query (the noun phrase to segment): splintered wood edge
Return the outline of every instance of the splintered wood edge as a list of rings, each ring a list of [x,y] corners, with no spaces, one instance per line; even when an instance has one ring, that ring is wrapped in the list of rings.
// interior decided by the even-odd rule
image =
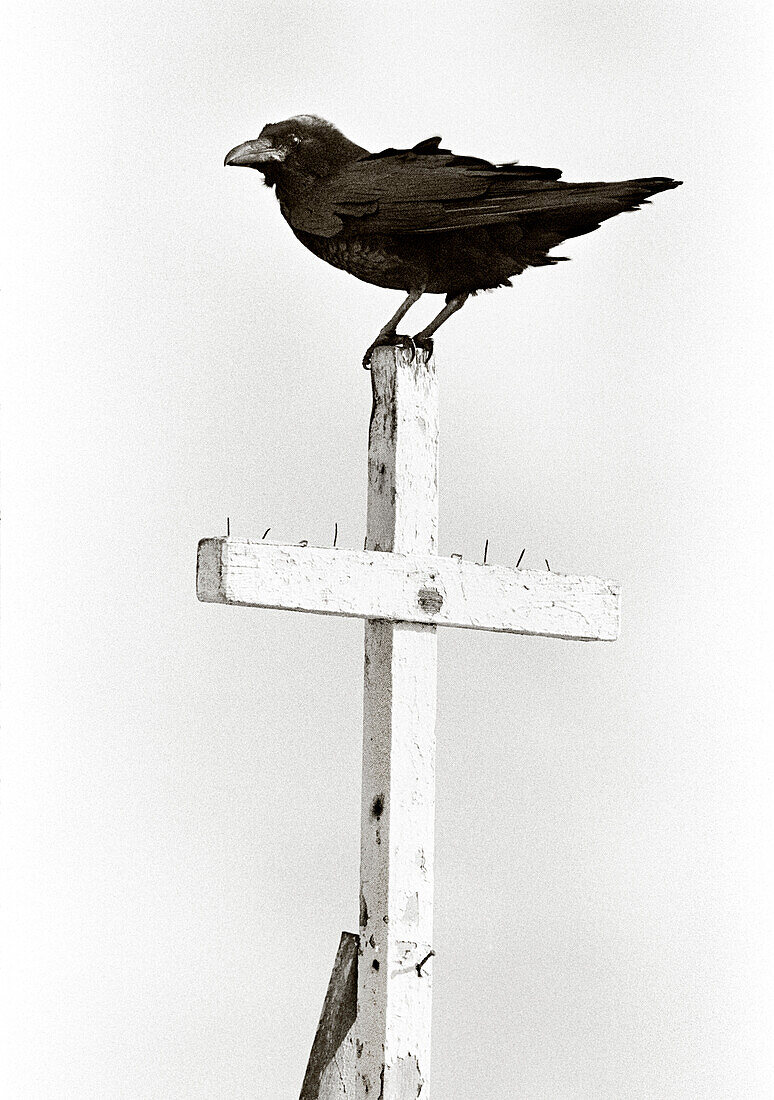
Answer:
[[[355,1059],[350,1043],[345,1046],[345,1041],[357,1015],[358,956],[360,943],[360,935],[343,931],[309,1059],[299,1100],[325,1100],[333,1094],[339,1096],[339,1090],[325,1088],[323,1081],[333,1068],[335,1079],[340,1076],[341,1064],[350,1056],[349,1061],[354,1063]]]
[[[519,570],[499,565],[487,565],[428,555],[409,555],[281,544],[233,538],[202,539],[198,549],[197,594],[200,601],[343,616],[486,630],[573,640],[615,641],[619,635],[620,595],[617,583],[590,576],[581,577],[540,570]]]

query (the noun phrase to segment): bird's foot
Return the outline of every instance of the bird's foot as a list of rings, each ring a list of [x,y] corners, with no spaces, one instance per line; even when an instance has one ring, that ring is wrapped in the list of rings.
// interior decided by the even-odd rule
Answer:
[[[427,354],[428,358],[433,354],[434,347],[433,338],[429,336],[425,337],[418,335],[415,336],[413,341],[416,347],[417,348],[422,350]]]
[[[362,364],[365,370],[370,370],[370,363],[374,350],[378,347],[387,346],[402,347],[411,350],[413,356],[416,352],[418,344],[413,337],[406,335],[395,333],[390,333],[386,334],[380,334],[376,339],[369,347],[364,355]]]

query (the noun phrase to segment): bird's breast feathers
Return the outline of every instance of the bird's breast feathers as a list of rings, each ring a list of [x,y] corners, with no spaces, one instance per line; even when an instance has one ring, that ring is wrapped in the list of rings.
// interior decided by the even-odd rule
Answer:
[[[377,237],[342,235],[325,237],[297,229],[290,223],[296,237],[313,253],[333,266],[345,271],[366,282],[392,289],[406,289],[411,280],[406,273],[406,257],[397,249],[390,249],[389,243]]]

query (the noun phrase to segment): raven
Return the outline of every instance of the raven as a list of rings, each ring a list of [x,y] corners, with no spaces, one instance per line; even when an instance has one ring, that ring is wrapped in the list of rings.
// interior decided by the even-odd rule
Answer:
[[[333,124],[310,114],[264,126],[259,137],[237,146],[226,155],[225,165],[244,166],[260,170],[268,187],[275,187],[282,214],[299,240],[318,257],[366,282],[408,293],[405,300],[368,349],[362,364],[367,367],[375,346],[405,342],[429,346],[432,335],[472,294],[512,284],[509,279],[531,266],[552,265],[567,257],[549,256],[549,251],[566,239],[593,231],[605,220],[617,214],[638,209],[653,194],[679,186],[681,182],[659,176],[616,182],[560,183],[561,171],[513,163],[495,164],[473,156],[457,156],[441,146],[441,137],[428,138],[409,149],[388,148],[374,154],[349,140]],[[413,339],[397,335],[397,324],[424,293],[447,295],[444,309]]]

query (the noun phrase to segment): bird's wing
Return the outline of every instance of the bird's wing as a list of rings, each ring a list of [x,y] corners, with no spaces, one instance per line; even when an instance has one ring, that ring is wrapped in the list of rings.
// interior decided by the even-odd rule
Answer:
[[[408,150],[389,149],[354,160],[336,174],[312,184],[287,213],[294,229],[333,238],[348,225],[357,227],[358,232],[378,234],[422,234],[500,224],[517,220],[521,215],[566,213],[587,214],[598,222],[617,213],[635,208],[650,194],[671,185],[673,181],[639,180],[616,184],[575,184],[560,182],[560,170],[513,164],[496,165],[478,158],[457,156],[440,147],[441,138],[433,137]]]

